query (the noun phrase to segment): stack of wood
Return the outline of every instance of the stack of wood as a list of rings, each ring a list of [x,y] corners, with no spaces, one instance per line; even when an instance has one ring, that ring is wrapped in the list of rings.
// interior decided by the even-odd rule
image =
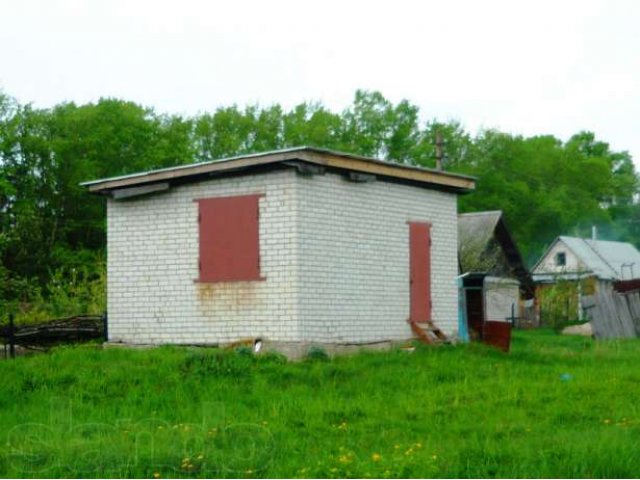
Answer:
[[[14,326],[12,322],[8,325],[0,327],[0,339],[6,344],[12,346],[17,345],[28,348],[43,348],[64,343],[72,343],[104,338],[105,330],[105,317],[100,315],[82,315],[49,321],[38,324],[19,326]]]

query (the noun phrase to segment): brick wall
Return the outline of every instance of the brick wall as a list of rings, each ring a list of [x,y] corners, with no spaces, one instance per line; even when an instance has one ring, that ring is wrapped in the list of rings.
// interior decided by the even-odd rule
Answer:
[[[409,220],[432,222],[432,293],[434,322],[448,334],[457,328],[457,289],[455,283],[457,272],[457,195],[383,181],[354,183],[335,173],[308,178],[300,178],[298,229],[299,238],[300,312],[302,335],[307,340],[330,342],[371,342],[383,339],[394,340],[412,338],[411,330],[406,321],[410,313],[409,280]]]
[[[258,336],[280,341],[290,341],[299,338],[296,309],[297,279],[294,251],[295,237],[295,189],[297,179],[293,169],[256,175],[210,180],[175,188],[166,193],[125,201],[108,200],[108,304],[110,341],[136,343],[216,343]],[[194,281],[198,276],[198,208],[193,199],[240,194],[265,193],[260,200],[260,239],[261,273],[267,280],[261,281],[218,283],[199,283]]]
[[[124,201],[108,200],[108,301],[110,341],[137,343],[217,343],[258,336],[274,341],[359,342],[405,339],[412,336],[406,321],[409,313],[409,281],[408,220],[432,222],[432,288],[434,321],[447,332],[454,331],[457,321],[457,292],[454,279],[457,272],[456,195],[387,182],[353,183],[333,173],[308,177],[298,176],[293,168],[273,172],[204,181],[175,188],[166,193]],[[260,201],[260,248],[262,281],[201,284],[193,281],[198,277],[198,231],[196,198],[264,193]]]

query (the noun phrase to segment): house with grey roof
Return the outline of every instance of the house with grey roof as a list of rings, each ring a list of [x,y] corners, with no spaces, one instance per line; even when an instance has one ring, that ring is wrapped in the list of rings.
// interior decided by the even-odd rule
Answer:
[[[630,243],[564,236],[560,236],[551,245],[533,268],[533,277],[536,282],[541,283],[554,282],[559,279],[568,280],[576,280],[588,277],[595,277],[600,280],[609,281],[627,280],[640,278],[640,252]]]
[[[550,246],[532,269],[533,278],[536,283],[536,296],[539,302],[539,317],[543,323],[553,324],[559,320],[583,320],[587,318],[597,321],[594,330],[600,329],[600,336],[610,336],[609,327],[602,323],[608,318],[617,315],[615,308],[607,313],[603,310],[615,305],[615,288],[618,282],[636,279],[640,279],[640,252],[630,243],[564,236],[560,236]]]

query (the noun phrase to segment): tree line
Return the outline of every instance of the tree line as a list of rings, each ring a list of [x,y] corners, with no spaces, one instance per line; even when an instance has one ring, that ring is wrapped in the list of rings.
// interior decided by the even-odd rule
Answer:
[[[436,132],[445,139],[446,170],[477,176],[477,191],[460,199],[460,211],[501,210],[526,260],[531,265],[549,242],[559,234],[588,235],[593,224],[599,226],[602,237],[637,242],[640,237],[640,207],[637,201],[638,179],[630,153],[615,151],[591,132],[579,132],[565,141],[549,135],[527,137],[488,129],[473,135],[458,122],[422,121],[419,108],[406,100],[394,104],[378,92],[357,91],[351,104],[341,112],[334,112],[317,102],[306,102],[287,110],[278,105],[225,106],[193,117],[157,113],[153,109],[123,100],[107,98],[88,104],[63,103],[50,108],[34,108],[0,92],[0,308],[14,308],[40,294],[55,291],[54,283],[84,271],[84,278],[102,275],[106,236],[104,199],[91,196],[78,184],[83,181],[261,151],[304,145],[333,149],[414,165],[433,167]]]

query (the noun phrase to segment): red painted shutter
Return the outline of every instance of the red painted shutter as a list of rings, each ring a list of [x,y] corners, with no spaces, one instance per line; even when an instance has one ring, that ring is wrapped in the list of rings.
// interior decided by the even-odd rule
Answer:
[[[431,238],[430,233],[431,225],[427,223],[409,222],[410,232],[410,321],[419,322],[431,321]]]
[[[197,200],[199,205],[199,227],[200,271],[199,280],[203,282],[252,280],[260,280],[259,235],[259,199],[261,195],[241,196],[213,198]]]

